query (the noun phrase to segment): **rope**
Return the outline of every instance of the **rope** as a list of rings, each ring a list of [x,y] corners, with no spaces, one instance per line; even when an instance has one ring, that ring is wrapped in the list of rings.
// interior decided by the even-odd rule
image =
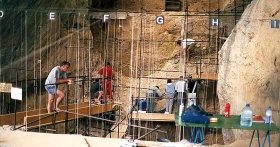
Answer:
[[[2,102],[3,106],[2,104],[3,112],[2,114],[4,114],[5,106],[5,100],[4,93],[2,96],[3,100]],[[15,35],[15,19],[14,19],[13,18],[13,22],[12,26],[13,24],[12,30],[13,28],[13,32],[12,33],[14,37]],[[16,52],[14,51],[15,45],[14,39],[13,38],[12,41],[12,52]],[[12,83],[12,74],[10,74],[10,80]],[[11,105],[10,105],[9,106],[8,110],[11,112]],[[12,99],[8,98],[9,100],[9,104],[10,104],[11,104],[11,100]],[[13,58],[11,58],[10,63],[14,62],[13,61]],[[2,61],[1,58],[0,56],[0,61]],[[0,72],[0,76],[1,74],[2,69]],[[5,80],[3,79],[2,79],[3,81]],[[1,41],[1,37],[0,39]],[[1,48],[1,44],[0,46]],[[1,50],[0,52],[1,54]],[[15,15],[14,17],[15,18]]]
[[[35,65],[39,64],[39,78],[40,80],[42,76],[42,71],[41,56],[42,56],[40,51],[39,60],[37,63],[36,58],[36,52],[35,54],[36,47],[35,47],[34,48],[34,55],[33,53],[34,59],[33,57],[34,62],[33,60],[34,68],[34,79],[38,79],[37,76],[37,72],[36,68],[37,66]],[[41,104],[42,94],[41,90],[42,92],[41,86],[39,86],[39,97],[37,95],[36,97],[38,100],[39,115],[41,112]],[[35,35],[36,41],[38,37],[37,34],[37,30],[36,28],[38,24],[37,23],[37,12],[35,15],[35,25],[34,23],[35,29]],[[39,29],[39,48],[43,47],[41,45],[41,27]],[[42,13],[40,13],[39,27],[40,26],[41,26],[42,22]],[[39,132],[41,132],[41,121],[39,121]],[[43,85],[42,84],[41,80],[39,81],[39,85]],[[35,45],[36,43],[35,39],[34,42],[34,47]],[[36,88],[36,94],[38,90],[38,88]],[[39,120],[41,120],[41,116],[39,116]],[[36,83],[36,86],[38,87],[38,83]]]
[[[131,44],[130,59],[130,68],[129,83],[130,86],[128,87],[130,87],[129,90],[129,95],[128,99],[130,100],[130,104],[134,104],[133,103],[133,98],[131,99],[129,98],[133,96],[132,92],[132,88],[131,87],[132,87],[133,79],[133,65],[134,61],[133,63],[134,51],[134,17],[132,17],[131,24]],[[129,109],[128,111],[128,113],[130,109],[131,114],[132,112],[132,105],[131,105]],[[128,132],[131,132],[130,126],[128,129]],[[132,124],[131,123],[128,118],[128,124]]]
[[[27,75],[28,64],[26,59],[25,62],[25,116],[29,115],[27,114],[28,108],[28,97],[27,99],[28,93],[27,93],[28,91],[27,77],[28,73]],[[25,55],[26,57],[28,52],[27,49],[27,18],[28,20],[27,15],[27,11],[25,11],[25,23],[24,21],[25,27]],[[16,109],[15,107],[15,111],[17,111]],[[15,122],[16,124],[16,119]],[[16,104],[16,101],[15,102]]]
[[[76,64],[76,76],[80,75],[80,34],[78,31],[77,36],[77,45],[76,60],[77,61]],[[79,108],[80,98],[80,88],[79,86],[75,86],[75,92],[76,104],[75,106],[76,110],[75,112],[79,113],[79,109],[77,108]],[[76,133],[79,134],[79,118],[77,114],[76,117]],[[80,13],[78,13],[78,15],[76,19],[78,20],[76,20],[77,26],[79,21],[80,15]],[[79,30],[80,29],[76,30],[79,31]]]
[[[121,43],[121,46],[118,39],[117,44],[117,59],[115,60],[119,61],[117,63],[117,77],[121,77],[121,78],[116,78],[117,80],[117,84],[116,84],[118,88],[118,91],[122,91],[123,91],[123,88],[118,86],[123,84],[122,81],[122,77],[123,77],[122,72],[122,68],[119,68],[123,66],[122,63],[122,57],[121,59],[120,54],[122,54],[122,50],[119,48],[123,48]],[[123,22],[120,20],[118,20],[118,27],[120,28],[118,28],[120,32],[120,36],[117,38],[123,38],[122,25],[123,24],[119,24]],[[114,130],[117,126],[117,137],[120,138],[119,134],[120,136],[119,124],[115,125],[115,128],[111,129]],[[121,110],[122,111],[124,111],[124,109],[119,109],[117,112],[118,115],[121,115]],[[120,93],[118,92],[117,95],[118,93],[117,100],[118,101],[122,100],[120,98]],[[124,117],[122,120],[121,116],[119,118],[118,116],[118,121],[124,121],[125,119]],[[117,92],[117,87],[116,90]]]
[[[138,55],[136,56],[139,56],[137,60],[138,62],[136,70],[138,68],[136,78],[138,78],[138,89],[134,89],[137,90],[137,98],[139,102],[139,99],[141,91],[140,89],[141,85],[142,69],[144,67],[143,63],[144,63],[143,59],[142,52],[145,48],[145,43],[144,45],[143,39],[145,35],[145,31],[143,31],[143,25],[146,29],[146,21],[143,22],[144,13],[143,12],[143,0],[139,0],[141,1],[141,4],[140,25],[139,42],[137,47],[137,51]],[[134,131],[135,133],[135,128],[133,128],[133,139],[135,136]],[[138,125],[141,125],[141,122],[139,118],[138,121]],[[140,131],[138,128],[138,138],[140,135]],[[137,119],[134,119],[134,125],[136,120]]]
[[[0,114],[4,114],[5,108],[4,110],[5,106],[5,104],[4,106],[5,100],[4,93],[0,93],[2,98],[2,102],[0,106]],[[2,61],[2,55],[1,57],[2,53],[2,35],[0,35],[0,49],[1,47],[0,52],[0,61]],[[0,63],[0,75],[2,75],[2,63]],[[2,30],[2,26],[1,28],[2,25],[0,20],[0,30]],[[1,77],[0,81],[2,81],[0,82],[4,81],[3,77]],[[14,32],[14,26],[13,28],[13,34]],[[13,25],[14,23],[14,18],[13,20]]]
[[[148,63],[148,67],[149,71],[148,69],[148,75],[151,75],[152,74],[151,61],[153,59],[152,54],[153,48],[151,44],[149,42],[149,49],[148,50],[149,54]],[[152,35],[152,31],[153,30],[149,29],[150,33],[149,39],[152,40],[153,39]],[[151,76],[148,76],[148,83],[150,83],[150,78],[149,77]],[[152,25],[150,22],[150,27],[151,29]]]
[[[91,99],[92,97],[90,89],[91,89],[91,81],[90,83],[91,79],[91,72],[90,74],[91,70],[91,62],[89,61],[93,61],[91,59],[91,41],[93,41],[93,34],[92,36],[89,32],[88,35],[88,39],[89,37],[88,44],[88,76],[90,81],[88,83],[89,99],[89,108],[91,108]],[[90,134],[91,123],[91,119],[89,117],[88,122],[89,127],[88,125],[89,131],[88,129],[88,134]],[[91,113],[91,109],[89,109],[89,116]]]

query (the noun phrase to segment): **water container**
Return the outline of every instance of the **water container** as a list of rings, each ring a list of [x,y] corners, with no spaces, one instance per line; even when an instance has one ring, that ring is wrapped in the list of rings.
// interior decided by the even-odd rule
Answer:
[[[181,117],[184,110],[184,105],[182,103],[179,107],[179,116]]]
[[[270,106],[266,109],[265,116],[265,122],[266,124],[270,124],[272,121],[272,108]]]
[[[147,107],[147,103],[145,99],[141,99],[139,103],[139,110],[142,111],[146,111]]]
[[[242,110],[241,114],[240,125],[244,127],[251,127],[252,125],[252,117],[253,113],[251,108],[249,104],[246,104],[246,105]]]

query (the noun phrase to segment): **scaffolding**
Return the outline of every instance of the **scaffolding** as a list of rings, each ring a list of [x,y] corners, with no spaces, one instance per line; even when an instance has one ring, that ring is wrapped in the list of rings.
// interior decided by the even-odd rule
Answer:
[[[236,1],[227,10],[223,10],[220,0],[205,0],[203,8],[191,8],[192,0],[186,0],[180,3],[181,11],[146,11],[143,0],[139,0],[140,5],[139,10],[129,11],[122,9],[116,10],[76,9],[66,9],[50,8],[49,10],[37,9],[2,9],[5,15],[0,21],[0,27],[5,26],[9,29],[1,28],[0,43],[1,63],[0,82],[8,82],[17,87],[22,87],[24,92],[24,98],[22,102],[13,102],[7,94],[1,92],[1,114],[13,114],[16,110],[25,112],[25,117],[30,117],[28,111],[38,109],[38,131],[41,132],[42,109],[45,104],[45,98],[44,81],[49,70],[63,59],[71,62],[72,72],[70,76],[78,81],[75,85],[59,85],[66,90],[64,132],[91,135],[105,136],[116,131],[118,135],[122,133],[134,139],[146,137],[145,140],[157,140],[151,136],[142,136],[143,134],[161,133],[165,136],[166,132],[158,129],[152,130],[157,124],[153,122],[146,122],[143,127],[140,119],[132,119],[132,108],[136,99],[143,97],[147,89],[151,86],[159,85],[162,90],[167,78],[177,80],[180,75],[186,78],[190,76],[195,80],[200,81],[198,98],[201,105],[206,109],[212,112],[219,112],[216,85],[218,66],[218,52],[226,38],[237,22],[250,0]],[[115,73],[114,86],[114,102],[128,101],[127,110],[124,108],[108,112],[102,109],[93,116],[90,108],[87,115],[80,111],[80,106],[87,102],[88,108],[92,107],[90,90],[92,81],[97,77],[97,72],[105,61],[110,61]],[[193,39],[193,43],[184,50],[177,44],[178,40],[187,39]],[[164,24],[160,25],[154,22],[158,16],[164,16]],[[124,132],[119,132],[119,124],[124,124],[129,128]],[[70,112],[68,106],[73,104],[75,112]],[[70,121],[70,114],[75,116],[74,120]],[[103,18],[107,14],[111,17],[107,20]],[[91,134],[96,126],[97,133]],[[50,13],[54,14],[54,19],[50,18]],[[88,127],[82,128],[81,123]],[[115,128],[109,128],[114,124]],[[13,50],[8,53],[8,49]]]

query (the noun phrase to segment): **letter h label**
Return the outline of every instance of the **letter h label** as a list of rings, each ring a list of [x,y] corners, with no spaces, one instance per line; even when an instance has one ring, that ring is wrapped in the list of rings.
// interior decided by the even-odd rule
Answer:
[[[280,24],[279,26],[280,23],[280,20],[271,20],[271,28],[279,28]]]
[[[218,26],[219,24],[219,19],[215,18],[213,19],[212,20],[212,26]]]

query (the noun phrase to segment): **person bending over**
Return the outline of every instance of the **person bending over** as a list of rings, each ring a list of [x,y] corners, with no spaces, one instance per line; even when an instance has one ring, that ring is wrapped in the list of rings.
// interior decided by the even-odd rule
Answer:
[[[113,70],[109,62],[105,62],[105,66],[98,71],[98,74],[102,76],[102,84],[103,92],[103,96],[106,102],[109,101],[113,102],[112,86],[112,80],[114,75]]]

